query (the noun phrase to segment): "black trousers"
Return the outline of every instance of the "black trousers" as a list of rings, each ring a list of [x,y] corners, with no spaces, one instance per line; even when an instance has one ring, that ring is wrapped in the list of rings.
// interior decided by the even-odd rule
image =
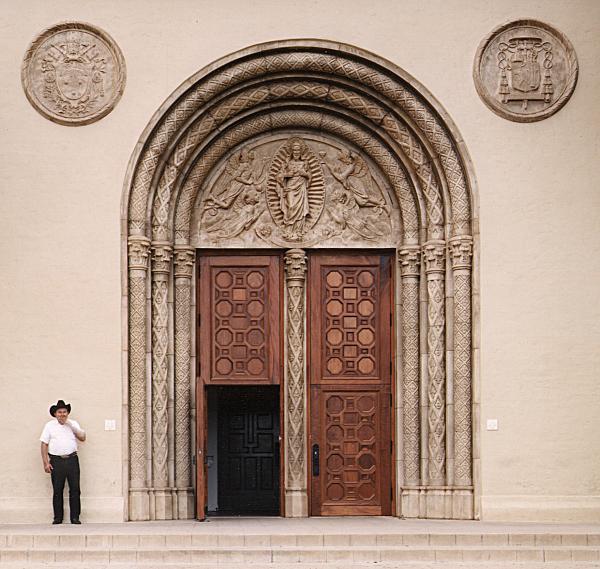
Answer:
[[[81,508],[80,503],[80,469],[77,455],[66,458],[50,455],[50,463],[52,467],[51,477],[53,488],[53,501],[54,519],[62,522],[64,513],[63,498],[63,493],[66,479],[68,481],[69,491],[70,520],[79,520]]]

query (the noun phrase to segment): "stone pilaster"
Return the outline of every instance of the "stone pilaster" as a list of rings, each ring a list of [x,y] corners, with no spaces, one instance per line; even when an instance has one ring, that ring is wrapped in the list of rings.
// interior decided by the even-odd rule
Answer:
[[[454,291],[454,406],[455,419],[454,423],[455,473],[454,484],[461,486],[470,486],[472,482],[472,414],[471,333],[472,320],[471,303],[471,272],[473,241],[471,236],[459,236],[451,238],[448,246],[452,264]]]
[[[174,426],[175,430],[175,482],[177,497],[177,519],[192,519],[194,515],[194,495],[192,485],[190,402],[191,386],[192,322],[191,315],[192,293],[192,282],[195,254],[195,249],[185,246],[176,246],[174,254],[175,302],[174,326],[175,330],[175,416]]]
[[[418,486],[420,482],[420,402],[419,394],[420,386],[419,319],[419,290],[421,255],[421,251],[418,245],[402,247],[398,253],[401,275],[401,295],[402,308],[401,313],[403,386],[403,440],[404,486]]]
[[[308,517],[306,449],[307,440],[306,407],[307,392],[305,367],[305,288],[307,261],[305,252],[300,249],[291,249],[285,253],[285,275],[287,308],[285,333],[286,341],[285,386],[285,398],[286,454],[287,466],[285,476],[285,511],[287,517]]]
[[[446,407],[445,394],[446,384],[445,361],[445,269],[446,249],[444,240],[431,240],[424,245],[423,252],[427,281],[428,301],[428,328],[427,335],[429,380],[428,389],[428,425],[429,429],[428,446],[428,479],[427,484],[433,486],[442,486],[446,484]]]
[[[129,362],[128,377],[129,433],[129,519],[133,521],[149,520],[149,501],[146,447],[147,443],[146,422],[146,328],[147,324],[146,309],[146,283],[150,242],[145,236],[133,236],[128,239],[128,283],[129,291],[128,314],[128,340]]]
[[[172,247],[166,242],[152,242],[152,249],[152,484],[154,492],[154,520],[172,519],[173,509],[171,490],[169,486],[168,461],[168,420],[168,375],[169,371],[168,360],[168,346],[169,342],[168,323],[168,316],[169,312],[168,301],[169,278],[171,267]]]

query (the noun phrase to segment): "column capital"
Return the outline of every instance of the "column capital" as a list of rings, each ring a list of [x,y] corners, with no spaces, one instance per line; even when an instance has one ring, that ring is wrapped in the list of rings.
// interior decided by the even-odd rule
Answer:
[[[129,268],[133,270],[147,270],[148,266],[148,260],[150,245],[150,240],[144,236],[130,236],[128,239],[128,254]]]
[[[423,248],[423,257],[427,274],[434,274],[439,273],[443,274],[445,270],[445,264],[446,250],[445,241],[441,240],[432,240],[427,242],[426,242]]]
[[[420,273],[421,255],[421,249],[419,245],[408,245],[398,249],[398,260],[400,267],[402,277],[419,277]]]
[[[284,257],[285,265],[286,280],[289,282],[295,280],[304,282],[307,269],[307,257],[304,250],[300,249],[291,249],[286,252]]]
[[[153,241],[152,244],[152,270],[154,274],[167,274],[170,272],[170,268],[172,256],[172,247],[169,242]]]
[[[453,269],[469,269],[472,263],[473,247],[473,237],[466,235],[450,238],[448,245],[448,249],[451,259]]]
[[[175,246],[174,251],[174,277],[179,277],[192,278],[195,256],[195,250],[193,247],[185,246]]]

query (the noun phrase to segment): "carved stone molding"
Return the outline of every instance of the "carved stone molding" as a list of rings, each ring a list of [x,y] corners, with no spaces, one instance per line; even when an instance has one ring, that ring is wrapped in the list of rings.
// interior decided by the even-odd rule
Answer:
[[[128,303],[129,383],[128,387],[129,405],[129,499],[130,520],[145,520],[149,518],[148,486],[146,454],[147,435],[146,430],[146,275],[151,241],[143,236],[129,237],[128,244],[129,276],[128,283]]]
[[[448,245],[449,252],[453,270],[465,269],[468,270],[471,268],[473,251],[473,239],[469,236],[458,236],[450,239]]]
[[[531,122],[541,120],[554,114],[566,104],[575,89],[578,75],[578,63],[573,46],[565,35],[546,23],[534,20],[517,20],[497,27],[481,42],[475,58],[473,74],[476,88],[483,102],[496,114],[508,120],[519,122]]]
[[[468,486],[472,484],[472,376],[471,338],[472,322],[471,299],[471,267],[473,251],[473,239],[469,236],[452,238],[449,242],[449,251],[453,269],[454,293],[454,385],[453,393],[454,411],[454,445],[455,463],[454,484]]]
[[[425,243],[423,251],[427,280],[428,304],[428,329],[427,333],[429,382],[428,387],[428,424],[429,428],[428,447],[429,452],[428,461],[429,467],[428,472],[430,485],[438,486],[446,484],[446,406],[445,395],[446,391],[445,340],[445,265],[446,251],[445,242],[440,240]]]
[[[420,424],[420,389],[419,304],[421,250],[419,246],[408,246],[398,250],[398,260],[400,265],[402,282],[401,287],[402,291],[401,302],[402,361],[403,381],[402,385],[403,401],[403,416],[404,486],[416,486],[420,484],[421,447],[420,442],[421,433]]]
[[[286,516],[291,517],[305,517],[308,513],[306,451],[306,407],[307,403],[305,369],[305,342],[304,333],[306,316],[305,311],[305,283],[307,267],[307,258],[304,250],[298,249],[291,249],[284,254],[285,268],[287,310],[285,335],[287,340],[286,353],[286,372],[285,376],[286,386],[286,448],[287,462],[285,491],[286,501]]]
[[[120,99],[125,85],[125,64],[123,56],[115,41],[104,31],[95,26],[80,22],[65,22],[44,30],[30,45],[24,58],[21,75],[23,87],[29,101],[38,112],[54,122],[69,126],[80,126],[95,122],[110,112]]]
[[[155,519],[172,519],[172,501],[170,491],[168,461],[169,457],[168,428],[169,422],[168,403],[169,395],[168,378],[169,370],[168,359],[169,335],[168,278],[171,268],[172,248],[168,243],[160,242],[152,242],[152,406],[152,484],[154,492],[154,513]]]
[[[176,246],[174,252],[175,302],[174,324],[175,332],[174,344],[175,356],[174,419],[175,441],[175,455],[174,459],[175,475],[175,484],[177,495],[177,519],[191,519],[194,515],[194,495],[192,485],[192,464],[191,459],[193,451],[191,444],[192,439],[190,417],[191,370],[192,338],[192,278],[194,270],[195,251],[192,247]]]

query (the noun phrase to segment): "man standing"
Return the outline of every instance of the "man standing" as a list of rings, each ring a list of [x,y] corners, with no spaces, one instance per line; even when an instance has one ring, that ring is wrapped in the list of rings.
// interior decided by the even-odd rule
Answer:
[[[80,524],[80,471],[77,453],[77,440],[84,442],[87,436],[77,422],[68,418],[72,406],[59,399],[56,405],[52,405],[49,410],[54,419],[48,422],[45,426],[40,437],[41,445],[41,454],[45,473],[51,474],[53,489],[53,505],[54,515],[53,524],[61,524],[63,519],[63,492],[66,479],[68,480],[69,488],[69,496],[70,516],[72,524]]]

